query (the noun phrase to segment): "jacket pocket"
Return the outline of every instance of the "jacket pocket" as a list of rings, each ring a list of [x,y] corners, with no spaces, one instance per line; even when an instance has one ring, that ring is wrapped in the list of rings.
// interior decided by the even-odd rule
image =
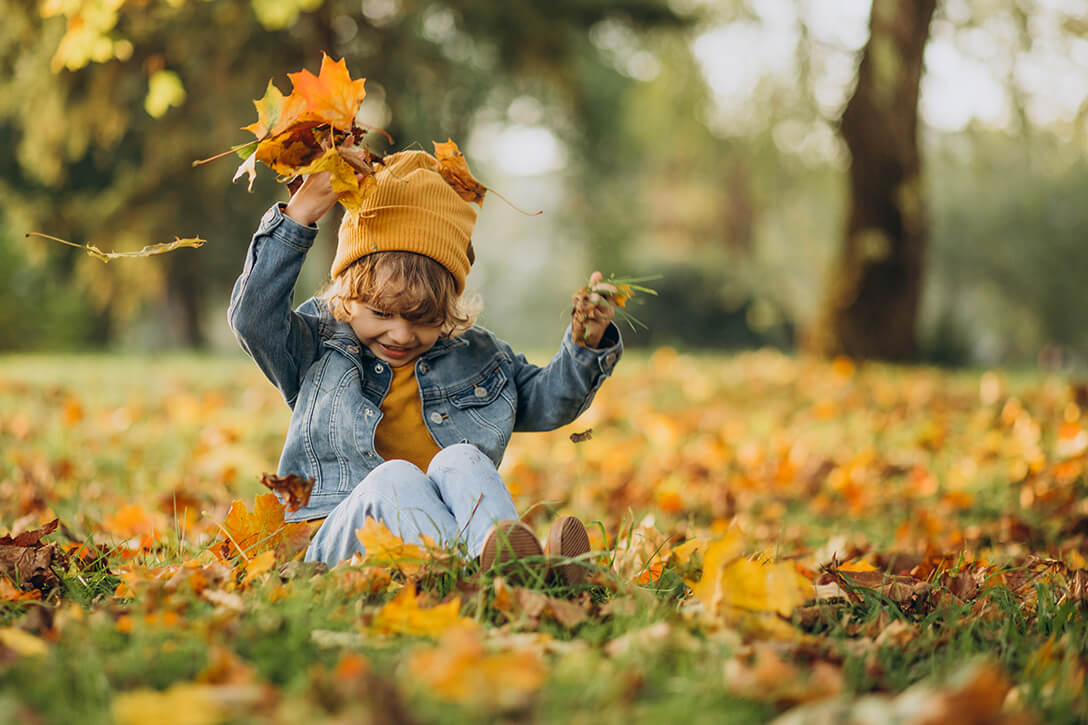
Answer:
[[[453,410],[455,421],[467,440],[477,445],[494,459],[501,458],[502,451],[508,442],[513,429],[515,406],[512,394],[507,388],[508,376],[501,366],[497,365],[476,381],[453,391],[447,397]]]

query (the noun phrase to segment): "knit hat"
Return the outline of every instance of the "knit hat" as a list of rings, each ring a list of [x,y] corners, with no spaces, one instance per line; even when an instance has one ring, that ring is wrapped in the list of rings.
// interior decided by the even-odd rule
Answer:
[[[337,251],[331,269],[333,279],[361,257],[380,251],[407,251],[430,257],[447,269],[455,279],[457,294],[462,293],[473,258],[471,238],[477,215],[475,208],[460,197],[439,172],[439,162],[425,151],[411,150],[386,156],[375,173],[376,189],[367,196],[358,212],[346,212],[339,230]]]

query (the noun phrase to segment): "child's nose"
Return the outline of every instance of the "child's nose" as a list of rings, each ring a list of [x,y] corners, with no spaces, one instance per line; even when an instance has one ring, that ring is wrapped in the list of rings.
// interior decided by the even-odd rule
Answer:
[[[395,344],[403,344],[411,342],[415,338],[413,326],[406,321],[400,320],[391,328],[389,334]]]

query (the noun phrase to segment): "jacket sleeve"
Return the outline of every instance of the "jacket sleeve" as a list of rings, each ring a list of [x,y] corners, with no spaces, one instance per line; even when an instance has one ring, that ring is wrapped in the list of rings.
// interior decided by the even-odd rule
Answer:
[[[243,349],[250,355],[273,384],[280,390],[289,406],[293,407],[298,395],[301,378],[320,352],[320,318],[314,305],[307,303],[296,312],[292,310],[293,290],[304,259],[316,236],[317,226],[302,226],[283,213],[284,204],[277,204],[264,215],[248,249],[243,270],[234,286],[228,310],[228,322]]]
[[[622,354],[623,346],[618,328],[612,323],[602,338],[600,349],[590,349],[576,344],[572,338],[571,326],[567,327],[559,350],[549,363],[543,367],[529,363],[523,354],[513,354],[514,381],[518,394],[518,401],[515,424],[515,431],[539,431],[552,430],[572,422],[589,407],[597,390],[611,373]]]

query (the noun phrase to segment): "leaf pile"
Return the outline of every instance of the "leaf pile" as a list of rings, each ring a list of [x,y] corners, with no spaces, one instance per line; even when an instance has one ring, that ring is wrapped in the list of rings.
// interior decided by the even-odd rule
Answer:
[[[583,418],[561,430],[514,439],[501,470],[527,523],[543,534],[556,513],[575,513],[588,522],[593,552],[577,561],[588,571],[585,584],[569,587],[533,563],[507,577],[481,571],[461,546],[404,541],[374,519],[354,533],[367,551],[329,570],[302,561],[313,525],[285,523],[285,502],[304,504],[307,480],[266,476],[263,487],[256,474],[277,457],[288,415],[276,392],[243,360],[156,361],[156,377],[139,376],[147,361],[92,360],[78,370],[63,360],[0,361],[0,437],[14,442],[0,451],[0,518],[14,533],[1,539],[0,703],[20,721],[163,721],[182,711],[194,722],[367,721],[377,716],[420,722],[577,719],[590,710],[600,720],[732,718],[741,722],[1084,722],[1088,620],[1088,401],[1078,380],[994,371],[972,374],[795,359],[768,352],[714,358],[661,350],[626,360]]]

